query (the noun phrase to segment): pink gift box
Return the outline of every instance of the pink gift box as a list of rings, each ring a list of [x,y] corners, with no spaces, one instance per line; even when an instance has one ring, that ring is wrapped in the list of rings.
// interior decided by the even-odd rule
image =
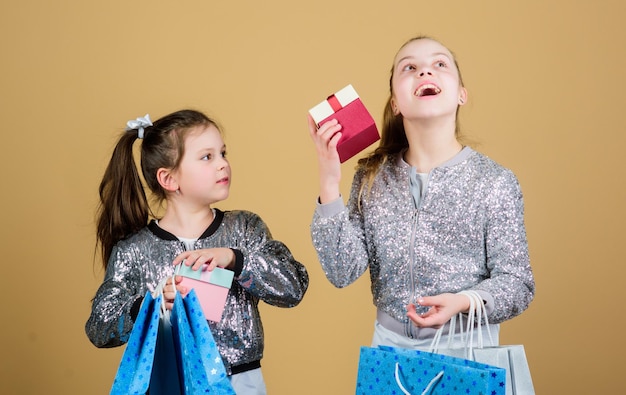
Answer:
[[[337,148],[341,163],[345,162],[372,144],[380,139],[379,133],[374,120],[363,104],[352,85],[348,85],[311,109],[310,108],[309,113],[318,126],[318,127],[332,119],[337,119],[342,128],[341,130],[342,136],[338,144]]]
[[[233,271],[221,268],[215,268],[211,271],[205,270],[206,264],[200,269],[195,271],[183,263],[184,264],[180,264],[176,274],[182,276],[181,284],[188,288],[193,288],[195,291],[206,318],[218,323],[221,319],[228,293],[232,283],[234,275]]]

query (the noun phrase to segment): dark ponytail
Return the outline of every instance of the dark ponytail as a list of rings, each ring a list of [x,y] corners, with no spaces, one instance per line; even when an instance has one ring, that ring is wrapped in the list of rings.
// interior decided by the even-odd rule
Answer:
[[[150,211],[148,203],[138,171],[133,158],[133,144],[137,137],[137,130],[125,132],[118,141],[99,187],[100,204],[98,209],[97,230],[97,236],[100,244],[104,267],[106,268],[113,246],[119,241],[136,232],[146,225]]]

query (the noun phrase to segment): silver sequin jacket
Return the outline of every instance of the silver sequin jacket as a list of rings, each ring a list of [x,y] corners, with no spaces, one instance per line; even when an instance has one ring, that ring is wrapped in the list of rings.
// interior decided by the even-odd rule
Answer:
[[[235,278],[229,292],[221,322],[208,321],[229,374],[236,373],[237,367],[258,363],[263,356],[264,340],[263,329],[258,308],[259,300],[278,307],[294,307],[301,301],[308,287],[309,279],[305,267],[295,259],[284,244],[272,239],[269,229],[259,216],[247,211],[216,211],[216,218],[195,244],[195,249],[219,247],[232,248],[236,256]],[[172,260],[185,250],[185,244],[153,222],[128,239],[120,241],[113,249],[103,281],[94,298],[91,315],[86,324],[86,332],[92,343],[98,347],[110,347],[119,346],[127,342],[141,303],[149,287],[156,287],[162,279],[173,274]]]
[[[382,165],[373,182],[371,193],[363,193],[360,211],[357,202],[358,192],[364,180],[364,170],[360,168],[356,170],[347,207],[341,199],[325,204],[318,204],[311,225],[311,235],[322,267],[329,281],[337,287],[344,287],[352,283],[369,268],[374,306],[394,319],[407,324],[406,305],[417,297],[471,289],[478,291],[488,303],[489,321],[495,324],[514,317],[526,309],[534,296],[535,286],[529,258],[523,215],[524,210],[521,190],[515,174],[467,146],[451,160],[431,171],[427,190],[417,210],[410,189],[410,167],[399,154]]]

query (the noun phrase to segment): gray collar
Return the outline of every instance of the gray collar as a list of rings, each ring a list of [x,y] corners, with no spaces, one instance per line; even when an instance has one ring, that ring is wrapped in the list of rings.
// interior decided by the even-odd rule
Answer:
[[[440,168],[451,167],[456,165],[464,161],[471,155],[475,152],[471,147],[465,146],[462,150],[453,157],[447,161],[436,167],[436,168]],[[410,168],[412,167],[403,159],[403,155],[406,150],[404,150],[398,155],[397,162],[398,166]]]

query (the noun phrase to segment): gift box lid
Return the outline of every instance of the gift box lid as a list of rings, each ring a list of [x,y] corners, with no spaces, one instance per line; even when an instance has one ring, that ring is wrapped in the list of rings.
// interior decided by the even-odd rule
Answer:
[[[310,109],[309,112],[313,119],[317,124],[352,102],[360,98],[359,97],[356,91],[351,84],[350,84],[345,87],[327,98],[327,99]]]
[[[176,270],[178,275],[220,286],[227,288],[230,288],[234,276],[234,272],[230,270],[217,267],[210,271],[202,269],[194,270],[191,267],[181,263]]]

